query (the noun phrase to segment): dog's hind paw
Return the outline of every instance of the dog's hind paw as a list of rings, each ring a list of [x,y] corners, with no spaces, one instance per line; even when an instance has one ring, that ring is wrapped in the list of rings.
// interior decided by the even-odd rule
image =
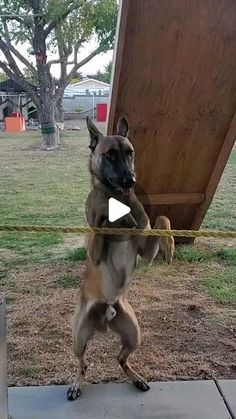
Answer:
[[[79,397],[80,397],[81,393],[80,387],[79,389],[77,386],[72,386],[68,389],[67,394],[67,399],[70,401],[72,401]]]
[[[109,321],[113,320],[113,319],[116,315],[116,311],[114,307],[112,305],[108,305],[107,309],[106,310],[105,314],[107,321]]]
[[[136,387],[142,391],[146,392],[146,391],[150,390],[150,386],[143,380],[143,381],[141,380],[137,380],[139,381],[135,381],[134,384]]]

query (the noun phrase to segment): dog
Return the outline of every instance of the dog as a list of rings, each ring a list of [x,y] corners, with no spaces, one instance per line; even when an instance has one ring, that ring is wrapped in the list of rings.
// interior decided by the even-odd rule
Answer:
[[[127,295],[138,256],[145,258],[150,264],[155,258],[160,249],[167,261],[171,262],[174,249],[174,242],[173,238],[161,240],[156,236],[135,236],[127,235],[117,236],[103,235],[92,233],[87,236],[87,250],[88,254],[84,279],[80,292],[80,300],[75,312],[73,324],[73,351],[79,361],[79,370],[72,385],[68,389],[67,396],[68,400],[73,400],[80,396],[83,382],[85,378],[86,366],[84,358],[87,343],[97,330],[104,332],[109,328],[120,336],[122,347],[118,357],[119,364],[136,387],[145,392],[150,388],[147,382],[128,362],[129,355],[135,351],[140,343],[140,328],[134,311],[127,299]],[[149,219],[142,205],[136,196],[134,190],[135,181],[134,148],[128,138],[129,125],[126,117],[121,117],[118,122],[116,135],[104,136],[88,117],[87,124],[90,136],[90,154],[89,167],[93,189],[88,198],[86,209],[88,224],[93,227],[122,227],[146,229],[151,228]],[[112,197],[130,207],[130,213],[113,223],[109,222],[108,215],[108,200]],[[168,217],[157,217],[154,227],[170,229],[170,222]]]

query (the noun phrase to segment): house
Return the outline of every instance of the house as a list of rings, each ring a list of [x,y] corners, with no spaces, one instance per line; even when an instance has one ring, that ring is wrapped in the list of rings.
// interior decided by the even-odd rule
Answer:
[[[64,93],[64,97],[72,97],[76,95],[82,96],[85,95],[91,95],[108,96],[109,94],[110,85],[95,79],[90,78],[92,79],[86,79],[79,82],[77,82],[73,84],[69,84],[66,88]]]

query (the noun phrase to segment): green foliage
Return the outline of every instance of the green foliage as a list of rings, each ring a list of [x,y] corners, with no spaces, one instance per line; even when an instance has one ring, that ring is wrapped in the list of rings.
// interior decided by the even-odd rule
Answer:
[[[83,110],[83,108],[81,107],[76,107],[75,110],[75,112],[82,112]]]
[[[6,73],[0,72],[0,82],[7,80],[9,78],[4,74]]]
[[[77,249],[69,251],[66,256],[65,259],[71,261],[82,261],[86,260],[87,254],[87,252],[85,248],[82,247]]]
[[[73,275],[69,274],[67,274],[58,278],[57,281],[58,285],[66,289],[71,288],[77,287],[78,285],[78,278]]]
[[[23,71],[24,76],[28,82],[32,83],[30,84],[38,85],[38,81],[37,74],[32,72],[30,69],[26,68]]]
[[[83,80],[83,76],[81,72],[77,72],[75,77],[72,78],[70,82],[72,84],[80,82]]]
[[[104,72],[101,72],[99,69],[95,75],[91,75],[91,78],[93,78],[97,80],[101,81],[105,83],[110,84],[111,79],[112,67],[112,61],[110,61],[106,67]]]
[[[38,13],[40,22],[45,30],[52,24],[53,28],[45,38],[47,53],[48,57],[50,53],[58,53],[59,49],[63,54],[63,58],[64,62],[71,61],[82,46],[93,38],[97,39],[97,43],[100,47],[100,52],[106,51],[113,46],[116,24],[118,6],[116,0],[63,0],[46,0],[39,3]],[[28,47],[27,54],[24,56],[31,62],[35,57],[34,42],[35,24],[33,16],[36,13],[33,5],[34,3],[27,0],[0,0],[2,14],[22,14],[25,18],[18,18],[14,19],[10,18],[6,19],[11,40],[15,44],[27,43]],[[26,79],[37,84],[37,72],[33,75],[24,69]],[[4,20],[0,18],[0,36],[6,40],[6,34],[4,26]]]

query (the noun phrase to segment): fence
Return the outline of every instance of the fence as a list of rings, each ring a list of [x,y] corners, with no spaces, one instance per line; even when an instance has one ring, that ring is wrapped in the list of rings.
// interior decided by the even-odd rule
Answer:
[[[83,119],[88,116],[92,117],[96,116],[96,105],[100,103],[104,103],[109,104],[109,95],[75,95],[72,97],[64,97],[62,102],[62,106],[65,113],[65,120],[72,119]],[[76,112],[77,109],[80,112]]]

